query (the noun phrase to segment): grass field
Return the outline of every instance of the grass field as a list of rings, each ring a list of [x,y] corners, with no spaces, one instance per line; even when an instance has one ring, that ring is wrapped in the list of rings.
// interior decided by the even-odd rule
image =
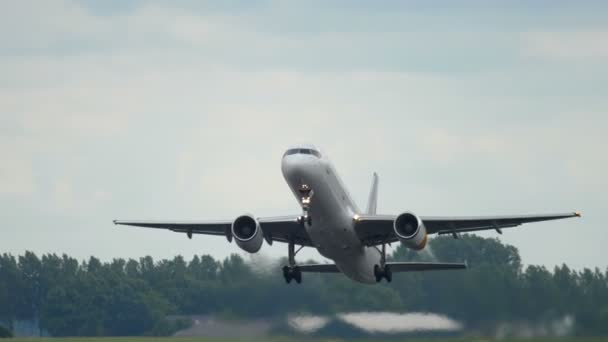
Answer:
[[[114,337],[110,338],[22,338],[8,339],[5,341],[22,342],[57,342],[61,341],[72,342],[235,342],[239,341],[266,342],[333,342],[350,341],[352,340],[326,338],[328,339],[282,337],[278,337],[255,339],[246,339],[248,338],[236,339],[206,338],[184,337]],[[559,338],[551,338],[547,337],[543,338],[515,339],[496,339],[474,337],[476,338],[442,338],[414,339],[407,338],[399,339],[357,339],[353,341],[362,342],[376,342],[389,341],[394,342],[398,341],[417,342],[490,342],[494,341],[507,342],[604,342],[608,341],[608,337],[586,338],[575,338],[571,337]]]

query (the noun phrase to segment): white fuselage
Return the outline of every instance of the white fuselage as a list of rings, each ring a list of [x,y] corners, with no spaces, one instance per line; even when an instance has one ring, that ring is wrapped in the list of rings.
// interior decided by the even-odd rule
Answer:
[[[334,261],[341,272],[353,280],[365,283],[376,283],[374,272],[374,266],[380,264],[381,254],[376,248],[363,246],[354,229],[354,218],[361,213],[346,189],[329,160],[325,156],[318,158],[312,155],[300,154],[284,155],[282,162],[282,173],[299,204],[301,196],[298,190],[302,184],[307,184],[312,188],[313,194],[311,198],[309,213],[312,219],[312,224],[305,224],[307,232],[313,244],[318,250],[320,254]]]

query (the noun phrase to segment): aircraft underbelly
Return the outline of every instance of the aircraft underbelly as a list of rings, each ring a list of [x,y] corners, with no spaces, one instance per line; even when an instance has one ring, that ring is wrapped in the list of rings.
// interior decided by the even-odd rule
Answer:
[[[313,193],[310,204],[309,214],[313,220],[311,225],[305,225],[308,234],[313,244],[323,256],[333,260],[337,266],[345,275],[354,280],[365,283],[375,283],[374,265],[379,263],[380,254],[376,249],[363,246],[354,229],[353,216],[359,211],[352,202],[346,191],[331,168],[321,163],[315,163],[291,173],[286,176],[291,189],[295,196],[299,198],[298,189],[301,184],[308,184],[312,189]]]
[[[379,264],[380,254],[375,248],[363,247],[362,253],[342,258],[338,258],[334,259],[337,266],[340,271],[350,278],[359,282],[372,284],[376,283],[376,280],[374,272],[374,265]]]
[[[306,229],[313,243],[318,249],[323,256],[333,259],[343,256],[359,253],[362,247],[359,240],[354,232],[352,216],[355,215],[333,188],[331,181],[320,169],[308,181],[314,192],[311,202],[310,209],[310,214],[312,218],[312,225],[306,225]]]

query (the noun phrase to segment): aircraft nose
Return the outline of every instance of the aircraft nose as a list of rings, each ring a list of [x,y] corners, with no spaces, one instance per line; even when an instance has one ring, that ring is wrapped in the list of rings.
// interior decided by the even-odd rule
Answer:
[[[285,178],[288,179],[295,177],[298,172],[299,167],[298,166],[298,157],[293,155],[288,155],[284,157],[283,157],[281,166],[282,172]]]
[[[291,180],[304,179],[308,178],[310,172],[312,171],[310,166],[314,165],[314,157],[302,155],[286,155],[282,160],[282,172],[286,180]]]

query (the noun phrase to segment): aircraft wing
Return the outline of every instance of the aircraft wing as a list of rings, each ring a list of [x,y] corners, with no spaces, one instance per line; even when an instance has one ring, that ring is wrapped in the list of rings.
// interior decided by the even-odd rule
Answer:
[[[114,225],[124,225],[151,228],[165,229],[176,232],[185,233],[189,236],[192,234],[200,234],[224,236],[230,241],[232,240],[231,228],[232,222],[227,220],[213,221],[143,221],[121,220],[113,220]],[[281,216],[275,217],[258,218],[261,227],[267,242],[272,243],[273,241],[286,242],[292,240],[297,244],[305,246],[312,246],[311,240],[303,227],[298,221],[298,216]]]
[[[570,213],[539,215],[505,216],[458,217],[419,217],[426,228],[428,234],[453,234],[484,230],[495,230],[501,234],[503,228],[509,228],[518,226],[522,224],[527,223],[561,219],[581,216],[578,212]],[[360,238],[366,245],[370,246],[399,241],[393,230],[393,223],[396,217],[393,215],[360,215],[355,220],[355,229]]]

